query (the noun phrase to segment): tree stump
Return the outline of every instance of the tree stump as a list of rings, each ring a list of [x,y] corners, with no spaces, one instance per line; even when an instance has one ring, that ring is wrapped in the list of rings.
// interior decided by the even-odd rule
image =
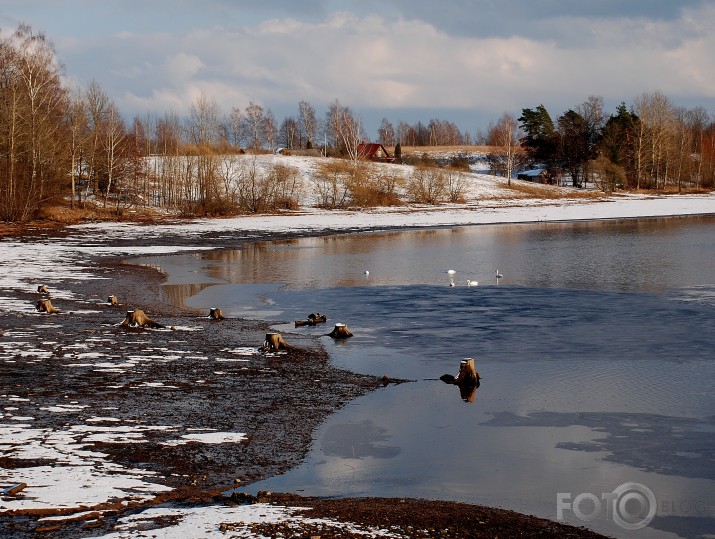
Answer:
[[[110,295],[107,300],[110,305],[113,306],[117,306],[119,305],[117,296],[113,295]]]
[[[439,379],[446,383],[457,385],[460,390],[460,397],[466,402],[474,402],[477,388],[480,386],[480,376],[474,368],[474,358],[466,358],[460,362],[459,374],[456,378],[449,374],[442,375]]]
[[[314,326],[320,323],[325,323],[327,320],[327,316],[320,313],[311,313],[307,318],[307,320],[295,320],[295,327],[308,326]]]
[[[346,324],[340,323],[336,323],[331,333],[328,334],[330,337],[338,339],[347,338],[354,336],[349,330]]]
[[[478,386],[480,377],[475,368],[473,358],[466,358],[460,362],[460,366],[459,373],[454,382],[456,384],[472,384]]]
[[[141,309],[131,311],[127,311],[126,317],[120,325],[127,327],[156,328],[164,328],[165,326],[150,319]]]
[[[220,308],[214,307],[215,308],[210,308],[209,317],[213,320],[221,320],[225,319]]]
[[[44,295],[49,295],[49,290],[47,286],[43,284],[44,285],[39,285],[37,289],[37,292]]]
[[[320,323],[325,323],[327,320],[327,316],[323,314],[316,312],[317,313],[312,313],[308,316],[308,320],[312,322],[314,325]]]
[[[267,333],[265,339],[263,349],[270,352],[276,352],[282,350],[289,350],[289,345],[285,341],[282,336],[278,333]]]
[[[50,299],[41,299],[36,303],[36,307],[37,311],[52,314],[61,312],[53,306]]]

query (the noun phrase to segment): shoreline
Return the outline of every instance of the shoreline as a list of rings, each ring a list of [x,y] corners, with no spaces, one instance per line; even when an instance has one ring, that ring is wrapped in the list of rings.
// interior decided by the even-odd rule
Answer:
[[[42,365],[51,361],[56,369],[65,361],[65,367],[77,359],[77,352],[74,356],[66,351],[81,344],[81,340],[99,334],[113,342],[117,360],[126,359],[128,352],[121,352],[122,345],[129,337],[133,339],[146,338],[149,342],[144,346],[152,346],[155,350],[167,343],[168,335],[162,332],[148,332],[122,334],[115,327],[124,314],[99,303],[107,296],[107,279],[96,279],[108,275],[112,285],[112,293],[116,293],[116,287],[121,290],[119,297],[132,298],[130,302],[122,305],[122,309],[129,307],[144,308],[148,314],[172,325],[182,327],[182,337],[195,337],[200,330],[204,335],[197,344],[183,344],[195,358],[214,355],[216,361],[239,343],[243,352],[257,345],[268,325],[264,322],[235,319],[219,326],[198,317],[195,312],[172,308],[160,301],[158,290],[162,276],[152,269],[119,262],[125,259],[147,254],[143,249],[156,250],[157,243],[168,247],[167,253],[188,252],[207,249],[223,249],[238,243],[302,237],[310,235],[340,234],[383,230],[377,225],[365,227],[355,226],[348,229],[343,227],[313,229],[313,234],[307,234],[301,229],[286,230],[282,225],[269,227],[262,233],[245,228],[241,237],[225,234],[226,224],[225,220],[213,222],[215,229],[192,235],[181,234],[185,224],[177,225],[171,236],[141,237],[141,232],[153,227],[145,225],[117,225],[126,233],[121,240],[114,233],[92,238],[92,232],[99,233],[111,224],[94,224],[63,228],[52,234],[41,232],[35,237],[44,243],[25,244],[33,256],[37,256],[38,250],[32,246],[46,245],[45,253],[57,248],[48,261],[53,263],[64,254],[70,253],[75,257],[68,262],[70,266],[76,265],[77,261],[82,261],[84,268],[79,268],[79,278],[72,279],[59,270],[57,280],[50,284],[52,290],[67,287],[57,297],[57,304],[66,312],[52,318],[52,324],[42,324],[47,327],[57,324],[63,328],[64,340],[58,344],[57,328],[31,329],[37,325],[38,317],[31,306],[37,296],[29,287],[14,287],[14,302],[27,305],[18,309],[0,311],[1,343],[21,328],[26,332],[35,332],[34,355],[24,356],[24,349],[17,357],[35,357],[41,360],[32,362],[31,372],[20,373],[17,367],[27,370],[27,364],[21,366],[16,360],[9,360],[6,354],[3,376],[9,376],[7,380],[27,380],[27,386],[21,390],[22,384],[16,384],[11,393],[6,391],[5,398],[16,399],[18,411],[10,413],[11,419],[20,418],[34,427],[63,430],[66,418],[57,413],[47,413],[40,417],[36,409],[24,411],[25,399],[32,404],[39,392],[45,400],[55,400],[55,406],[63,406],[58,394],[71,390],[76,406],[99,407],[99,404],[124,403],[122,391],[135,392],[140,386],[159,388],[156,372],[135,373],[133,382],[128,382],[126,373],[104,373],[98,378],[111,377],[123,380],[123,385],[113,390],[110,383],[105,381],[105,386],[92,402],[85,403],[80,396],[82,392],[80,382],[86,383],[86,379],[76,379],[64,387],[47,389],[38,392],[38,381],[50,374]],[[320,387],[305,387],[288,389],[284,384],[252,404],[276,417],[276,401],[290,395],[292,405],[296,405],[302,394],[331,395],[337,400],[326,401],[314,408],[313,427],[292,434],[295,438],[287,452],[284,448],[266,461],[264,452],[277,442],[271,429],[253,433],[250,442],[242,443],[241,447],[249,447],[256,442],[252,455],[241,457],[248,469],[255,470],[244,475],[242,481],[250,483],[266,474],[281,473],[300,462],[311,441],[313,431],[323,419],[356,396],[380,386],[382,380],[328,368],[329,361],[324,351],[314,348],[315,344],[306,339],[298,343],[306,352],[297,358],[301,364],[301,371],[307,368],[316,369],[313,376],[323,378]],[[105,440],[89,446],[109,452],[111,461],[129,468],[137,465],[148,466],[147,471],[155,475],[163,470],[174,470],[165,482],[174,485],[174,494],[157,496],[152,502],[145,499],[129,511],[134,512],[140,507],[149,507],[172,499],[193,500],[193,504],[204,504],[226,490],[231,479],[225,472],[218,472],[209,483],[203,484],[207,477],[196,466],[196,459],[214,458],[216,462],[223,462],[216,470],[227,468],[236,469],[235,455],[231,454],[231,459],[221,455],[222,451],[206,444],[193,449],[187,452],[185,445],[176,451],[179,460],[169,462],[162,456],[162,462],[152,462],[151,452],[142,451],[135,455],[137,446],[113,447],[118,445]],[[100,503],[93,506],[101,516],[80,520],[79,524],[66,520],[53,533],[53,537],[88,536],[89,530],[108,531],[118,524],[120,516],[127,513],[127,509]],[[2,509],[4,503],[0,501],[0,525],[13,534],[8,537],[19,538],[28,537],[43,525],[39,518],[48,516],[45,510],[33,511],[8,512]],[[257,393],[265,391],[267,381],[271,386],[285,362],[261,357],[251,357],[249,361],[255,361],[255,367],[251,367],[251,375],[257,375],[260,380],[248,381],[248,376],[239,382]],[[156,421],[138,414],[138,410],[124,412],[124,417],[111,417],[125,421],[136,421],[148,425],[166,423],[171,426],[169,419],[177,415],[165,406],[163,412],[154,414]],[[186,436],[190,430],[187,425],[180,427],[173,425],[173,429],[166,436],[161,432],[151,432],[150,444],[157,448],[157,443],[175,441],[177,435]],[[165,364],[176,363],[167,367],[167,379],[160,383],[168,389],[170,379],[185,391],[192,386],[190,380],[177,380],[175,371],[181,360],[171,359]],[[526,515],[527,522],[522,522],[509,512],[505,512],[499,517],[494,517],[500,526],[508,525],[532,527],[540,520]],[[473,511],[480,506],[468,506],[466,510],[463,504],[454,504],[451,510],[443,507],[444,512],[453,511],[452,517],[455,522],[469,522]],[[424,508],[415,500],[401,502],[406,520],[414,519]],[[225,373],[230,371],[222,368],[221,375],[214,375],[213,391],[218,391],[214,397],[229,402],[225,397],[231,393],[219,389],[226,379]],[[353,514],[357,507],[367,506],[370,502],[357,499],[346,499],[342,515],[347,516],[349,507]],[[3,468],[17,471],[22,459],[16,460],[3,453]],[[602,537],[592,531],[577,528],[569,529],[573,537]],[[211,427],[216,430],[227,429],[236,424],[224,419]],[[640,218],[688,217],[698,215],[693,213],[685,215],[679,213],[670,215],[648,215]],[[267,360],[272,372],[267,380],[259,371]],[[82,417],[86,423],[93,418],[89,412],[76,413],[77,424]],[[215,372],[215,366],[207,367],[201,372],[202,379],[211,377],[210,372]],[[196,424],[202,424],[207,418],[196,410]],[[391,231],[412,229],[408,226],[400,225],[389,228]],[[223,327],[224,336],[217,339],[214,329]],[[297,421],[284,410],[286,424]],[[192,400],[188,397],[177,402],[184,407]],[[614,216],[608,219],[638,219],[630,216]],[[243,341],[236,343],[235,330],[242,334]],[[233,358],[238,366],[244,363],[244,357]],[[56,514],[67,513],[67,508],[50,511]],[[190,332],[186,328],[200,325],[202,329]],[[232,376],[239,376],[240,369],[230,370]],[[456,224],[441,224],[440,227],[467,226]],[[14,370],[8,372],[8,364],[15,362]],[[196,360],[191,360],[184,363],[196,367]],[[7,412],[0,423],[8,424]],[[339,395],[334,384],[342,383]],[[574,221],[551,219],[554,223]],[[415,228],[436,228],[433,224]],[[10,244],[3,242],[0,246],[0,250]],[[524,221],[506,224],[529,224]],[[43,348],[45,342],[55,343]],[[248,414],[251,407],[247,404],[245,409]],[[552,525],[561,525],[554,522],[544,521]],[[715,211],[703,214],[710,217]],[[485,536],[496,532],[493,528]],[[290,376],[296,376],[297,374],[281,373]],[[346,375],[351,379],[346,385]],[[36,512],[34,518],[26,518]],[[445,536],[462,537],[458,534]],[[28,235],[19,237],[28,240]],[[172,226],[162,224],[161,228]],[[186,342],[190,343],[192,339],[186,338]],[[435,505],[443,502],[429,502]],[[112,411],[112,415],[122,415]],[[293,219],[284,216],[283,220]],[[493,223],[473,223],[478,224],[497,224]],[[558,533],[567,533],[565,529]]]

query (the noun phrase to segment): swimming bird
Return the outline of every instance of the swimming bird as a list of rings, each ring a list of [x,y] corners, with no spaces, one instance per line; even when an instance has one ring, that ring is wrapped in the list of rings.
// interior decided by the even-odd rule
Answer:
[[[473,286],[477,286],[479,284],[478,281],[468,280],[467,281],[467,286],[469,287]]]

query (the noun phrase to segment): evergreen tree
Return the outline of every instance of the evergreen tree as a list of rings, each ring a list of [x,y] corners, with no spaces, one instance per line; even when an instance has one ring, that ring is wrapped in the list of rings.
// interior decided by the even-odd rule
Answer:
[[[517,119],[520,123],[520,127],[526,135],[521,142],[527,153],[532,161],[546,164],[547,166],[553,166],[555,162],[556,154],[558,143],[558,137],[552,120],[543,103],[534,109],[522,109],[522,115]]]
[[[590,135],[587,122],[583,116],[573,110],[569,110],[558,118],[558,130],[559,138],[558,155],[561,167],[570,175],[574,186],[581,186],[585,164],[594,157],[589,142]]]

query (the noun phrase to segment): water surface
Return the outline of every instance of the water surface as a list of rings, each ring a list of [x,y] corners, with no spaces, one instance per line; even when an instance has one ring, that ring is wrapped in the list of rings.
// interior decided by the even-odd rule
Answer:
[[[290,490],[324,496],[397,496],[446,499],[504,507],[555,519],[557,493],[609,493],[627,480],[644,484],[656,494],[659,510],[647,529],[628,533],[603,514],[586,524],[595,530],[621,537],[692,537],[715,529],[715,398],[711,389],[715,378],[715,230],[713,217],[535,225],[506,225],[357,235],[258,243],[233,250],[144,260],[161,266],[169,275],[164,291],[171,301],[200,309],[218,306],[228,315],[272,319],[290,342],[290,331],[325,334],[331,327],[293,329],[292,321],[317,311],[328,314],[328,324],[346,322],[356,336],[344,343],[321,337],[337,366],[361,372],[409,379],[415,382],[383,388],[353,402],[327,420],[318,432],[306,462],[287,474],[250,486],[254,490]],[[456,388],[435,380],[443,373],[457,374],[459,360],[473,356],[484,382],[466,403]],[[449,287],[448,268],[455,270],[455,287]],[[567,521],[584,525],[566,510]],[[466,279],[479,280],[479,286],[466,287]]]

